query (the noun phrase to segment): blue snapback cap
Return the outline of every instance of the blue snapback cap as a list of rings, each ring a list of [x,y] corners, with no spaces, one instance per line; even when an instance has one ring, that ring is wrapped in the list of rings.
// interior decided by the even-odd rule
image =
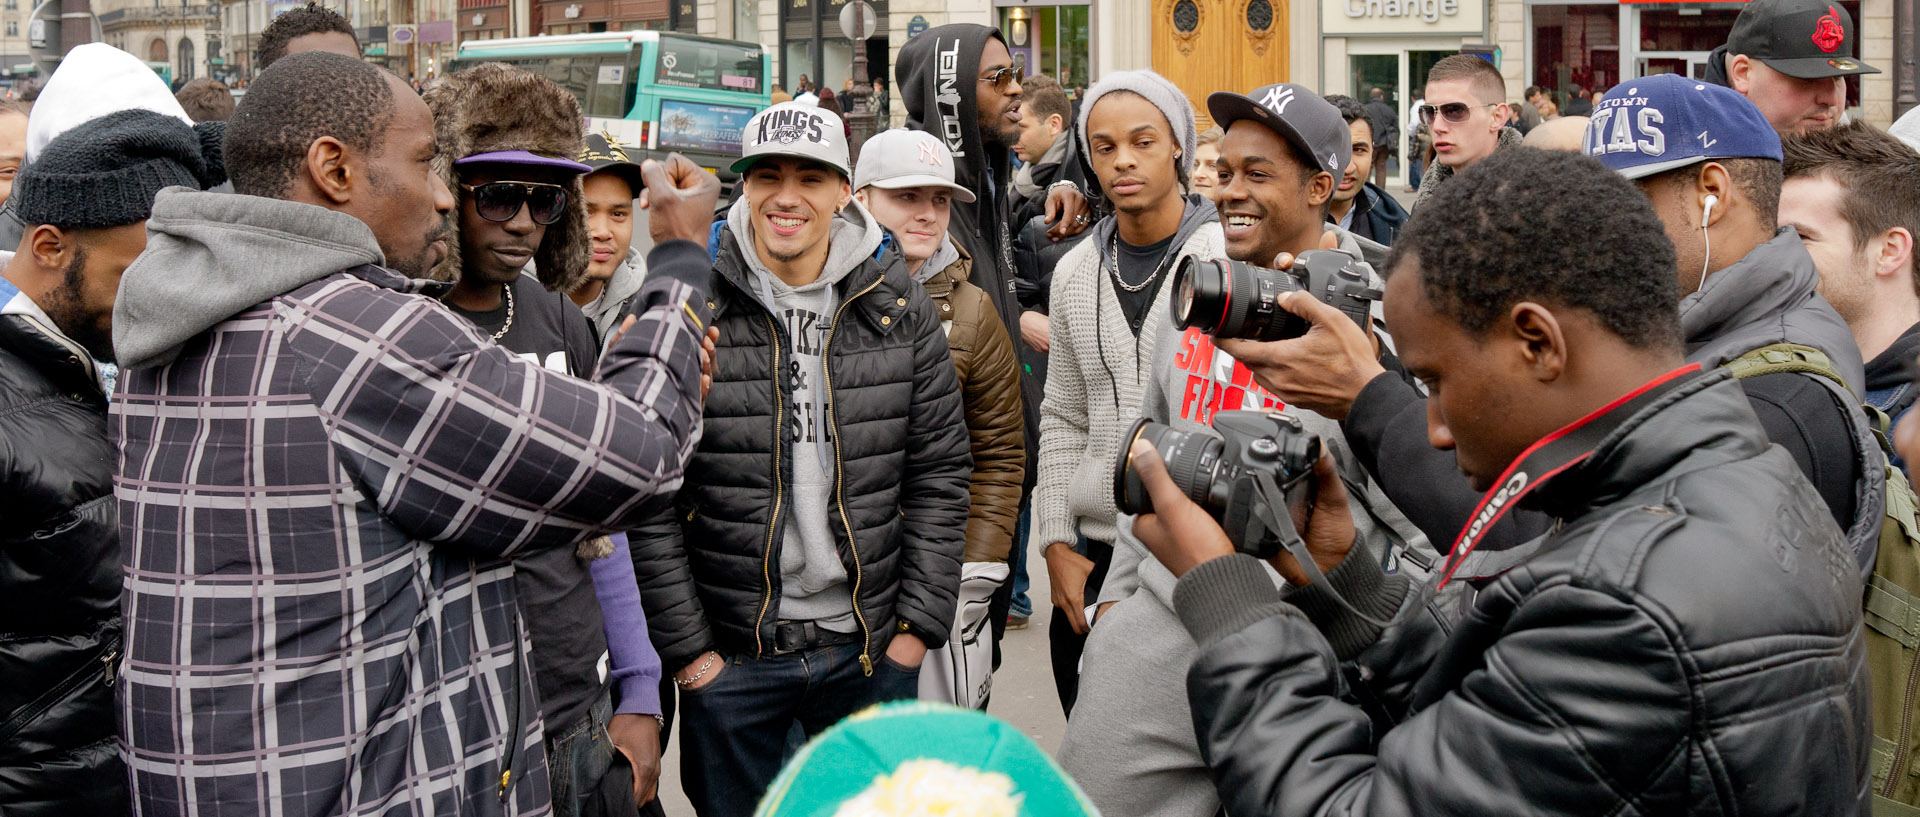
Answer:
[[[1623,82],[1608,91],[1591,115],[1584,142],[1585,152],[1628,179],[1636,179],[1712,159],[1753,158],[1782,160],[1782,146],[1776,131],[1749,100],[1730,88],[1674,74],[1662,74]]]

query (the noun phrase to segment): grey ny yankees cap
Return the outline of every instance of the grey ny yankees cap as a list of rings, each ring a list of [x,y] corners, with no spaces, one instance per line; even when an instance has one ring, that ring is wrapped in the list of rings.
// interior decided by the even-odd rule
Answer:
[[[951,190],[954,199],[963,203],[976,202],[976,196],[971,190],[956,183],[954,163],[951,152],[939,138],[925,132],[905,129],[892,129],[873,135],[865,144],[854,175],[853,188],[858,189],[870,186],[883,189],[895,189],[919,187],[943,187]]]

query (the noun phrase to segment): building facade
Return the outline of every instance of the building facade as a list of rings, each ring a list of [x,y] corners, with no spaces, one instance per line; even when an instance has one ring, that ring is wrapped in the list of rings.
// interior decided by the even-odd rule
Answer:
[[[181,82],[209,75],[209,60],[222,59],[220,17],[223,10],[219,3],[206,1],[173,3],[135,0],[94,0],[92,10],[99,21],[103,40],[146,61],[170,81]]]

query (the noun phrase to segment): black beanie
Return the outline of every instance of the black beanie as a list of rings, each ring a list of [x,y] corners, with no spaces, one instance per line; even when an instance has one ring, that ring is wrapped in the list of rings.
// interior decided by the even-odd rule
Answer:
[[[182,120],[142,109],[116,112],[79,125],[49,142],[15,178],[10,198],[25,225],[47,224],[70,229],[111,228],[147,220],[159,191],[170,186],[201,188],[201,177],[207,174],[199,136]]]

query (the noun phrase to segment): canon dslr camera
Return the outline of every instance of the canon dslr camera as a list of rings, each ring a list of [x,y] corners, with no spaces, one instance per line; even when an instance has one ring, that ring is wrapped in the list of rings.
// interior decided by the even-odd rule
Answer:
[[[1308,330],[1312,323],[1278,306],[1277,299],[1286,292],[1301,289],[1346,314],[1364,329],[1369,323],[1371,305],[1382,297],[1381,290],[1372,286],[1368,273],[1347,253],[1336,250],[1314,250],[1301,253],[1289,270],[1275,270],[1229,259],[1201,260],[1188,256],[1181,261],[1174,276],[1172,306],[1175,325],[1180,328],[1196,327],[1216,338],[1242,338],[1264,342],[1298,338]]]
[[[1314,465],[1321,456],[1321,438],[1305,430],[1297,418],[1265,411],[1237,410],[1217,413],[1213,425],[1220,438],[1193,432],[1183,432],[1141,418],[1122,439],[1114,480],[1116,504],[1121,512],[1136,515],[1153,513],[1152,502],[1134,467],[1130,450],[1134,439],[1147,439],[1158,451],[1170,476],[1185,494],[1212,514],[1239,551],[1265,560],[1280,553],[1283,536],[1294,536],[1289,507],[1304,500]],[[1287,526],[1284,531],[1273,529],[1275,524]],[[1265,490],[1259,483],[1271,479]]]

